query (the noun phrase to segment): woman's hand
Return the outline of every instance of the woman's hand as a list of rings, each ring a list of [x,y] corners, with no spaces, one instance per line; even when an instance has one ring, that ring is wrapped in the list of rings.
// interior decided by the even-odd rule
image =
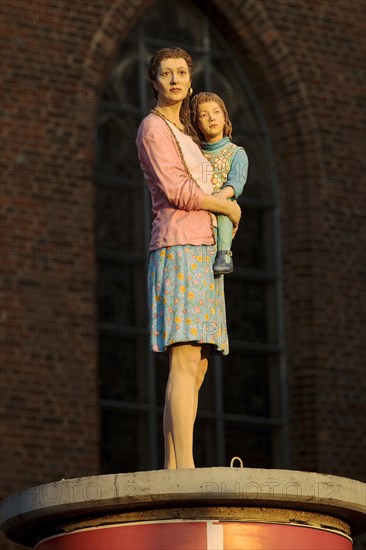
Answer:
[[[241,216],[241,209],[237,202],[232,200],[219,198],[211,195],[205,194],[202,202],[201,209],[228,216],[233,224],[234,231],[236,232],[237,228],[238,228]]]
[[[222,188],[218,192],[214,193],[214,196],[218,197],[216,198],[221,198],[226,199],[233,198],[235,195],[233,187],[229,186],[226,186]]]
[[[228,201],[230,207],[227,215],[233,224],[233,229],[236,231],[239,225],[240,220],[241,216],[241,209],[237,202],[235,201]]]

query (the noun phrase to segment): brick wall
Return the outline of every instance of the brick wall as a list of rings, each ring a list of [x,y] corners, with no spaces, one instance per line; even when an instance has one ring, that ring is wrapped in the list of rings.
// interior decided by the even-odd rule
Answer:
[[[57,15],[49,2],[9,2],[2,5],[2,83],[3,118],[1,122],[4,144],[1,184],[1,260],[2,282],[1,332],[2,346],[2,403],[2,492],[8,492],[8,488],[28,486],[44,481],[94,472],[98,467],[98,426],[96,362],[97,336],[96,323],[93,219],[94,215],[94,194],[90,158],[83,142],[79,141],[75,124],[75,91],[93,27],[88,21],[70,21]]]
[[[102,67],[97,76],[101,80],[114,56],[104,60],[102,50],[106,39],[98,40],[101,24],[108,34],[109,2],[49,2],[42,0],[27,3],[23,1],[4,2],[0,9],[2,50],[1,65],[2,134],[1,179],[1,237],[0,241],[1,301],[0,325],[1,349],[1,497],[35,485],[59,479],[96,474],[99,468],[99,419],[97,362],[98,342],[94,229],[93,120],[101,92],[92,82],[97,61]],[[128,28],[138,15],[134,2],[120,2],[110,24],[117,23]],[[1,537],[1,548],[14,548]]]
[[[362,35],[364,20],[361,3],[333,2],[245,2],[232,0],[226,7],[226,21],[222,21],[223,33],[242,62],[260,100],[273,140],[280,185],[285,305],[286,343],[290,391],[290,439],[293,468],[321,471],[365,480],[365,468],[361,456],[365,456],[365,439],[363,435],[365,412],[362,395],[365,389],[364,363],[362,350],[364,329],[364,280],[361,273],[364,265],[365,235],[364,213],[365,201],[364,160],[364,112],[362,108],[364,40]],[[215,14],[219,11],[220,2],[216,1]]]
[[[70,21],[56,15],[46,2],[9,2],[2,5],[2,96],[4,117],[1,121],[4,145],[1,185],[1,343],[2,347],[1,370],[1,492],[3,496],[33,485],[57,479],[92,474],[98,470],[98,425],[96,361],[97,338],[95,302],[94,240],[93,233],[94,190],[90,170],[90,159],[75,130],[75,91],[93,27],[88,21]]]
[[[99,460],[99,432],[97,362],[97,328],[94,232],[93,126],[99,95],[118,44],[150,2],[139,1],[97,2],[11,1],[0,6],[2,50],[1,67],[2,130],[1,211],[1,443],[1,495],[56,479],[97,473]],[[364,158],[363,62],[365,51],[362,29],[364,14],[361,2],[244,1],[238,0],[201,2],[243,64],[262,106],[273,141],[280,186],[285,307],[285,338],[289,376],[290,436],[292,467],[365,479],[363,440],[365,379],[363,353],[364,290],[362,272],[365,245],[364,216],[365,197]]]

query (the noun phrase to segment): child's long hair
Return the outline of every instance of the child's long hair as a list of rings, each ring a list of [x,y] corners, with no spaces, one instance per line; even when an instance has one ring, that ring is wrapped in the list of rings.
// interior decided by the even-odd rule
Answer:
[[[204,141],[204,137],[202,133],[199,128],[198,121],[198,107],[201,103],[213,101],[217,103],[224,115],[225,123],[223,131],[223,136],[232,139],[232,124],[229,117],[224,101],[216,94],[212,92],[200,92],[193,97],[191,101],[191,118],[193,126],[197,133],[201,141]]]
[[[177,47],[171,48],[163,48],[155,52],[149,63],[148,73],[150,80],[153,92],[155,98],[158,98],[158,93],[153,84],[156,80],[159,66],[162,60],[170,58],[175,59],[183,58],[187,63],[190,77],[192,81],[193,70],[192,57],[184,50]],[[189,94],[183,100],[180,111],[180,119],[185,129],[186,133],[192,137],[199,144],[199,139],[191,121],[191,117],[189,103]]]

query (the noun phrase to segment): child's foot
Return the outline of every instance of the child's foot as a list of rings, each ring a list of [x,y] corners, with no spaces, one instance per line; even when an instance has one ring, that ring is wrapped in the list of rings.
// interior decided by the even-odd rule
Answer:
[[[233,272],[233,268],[232,251],[218,251],[216,257],[215,261],[213,265],[213,272],[217,275],[227,274]]]

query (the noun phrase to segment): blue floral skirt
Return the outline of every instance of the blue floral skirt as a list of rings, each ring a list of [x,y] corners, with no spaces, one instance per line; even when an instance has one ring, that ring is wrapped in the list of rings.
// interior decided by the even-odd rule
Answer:
[[[229,351],[226,318],[224,288],[224,276],[214,277],[213,268],[216,252],[216,245],[179,245],[159,249],[150,253],[148,276],[148,294],[150,318],[151,349],[156,352],[164,352],[167,347],[175,343],[192,342],[214,344],[215,350],[226,356]]]

